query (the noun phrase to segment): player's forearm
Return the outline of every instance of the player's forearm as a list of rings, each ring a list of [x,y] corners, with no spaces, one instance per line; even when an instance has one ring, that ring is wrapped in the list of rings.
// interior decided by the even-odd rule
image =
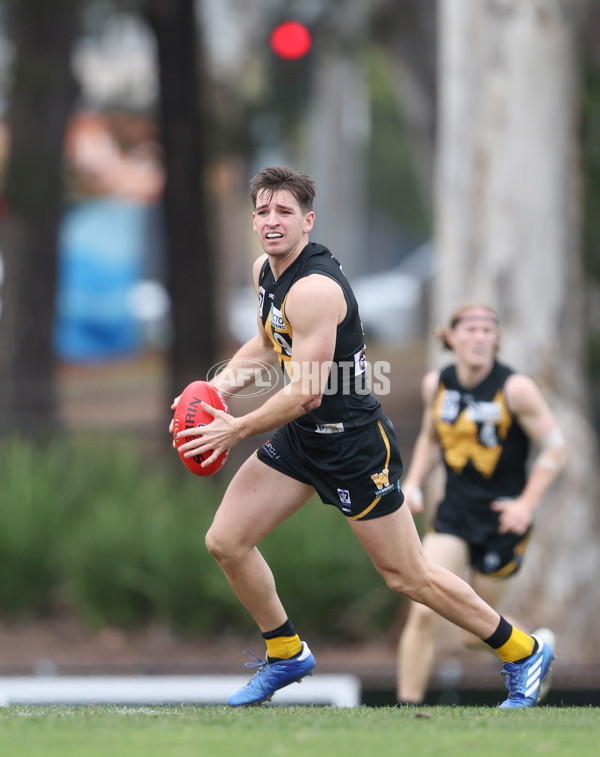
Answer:
[[[427,477],[434,469],[439,462],[441,457],[440,449],[438,443],[427,434],[421,433],[416,441],[411,462],[410,467],[405,480],[405,485],[411,485],[421,489]]]
[[[258,334],[241,346],[216,376],[212,378],[210,383],[216,387],[219,391],[227,395],[235,394],[256,380],[256,372],[260,370],[262,364],[274,364],[276,356],[270,344],[266,344]]]
[[[566,462],[566,442],[559,428],[555,426],[540,442],[540,451],[531,468],[527,483],[519,498],[531,508],[532,513],[536,509],[545,493],[561,472]]]
[[[270,398],[259,408],[247,414],[236,419],[239,424],[239,430],[243,437],[250,436],[266,432],[283,425],[317,408],[321,401],[321,395],[303,390],[300,380],[287,385]]]
[[[561,468],[553,468],[546,465],[538,459],[534,463],[531,469],[526,485],[519,498],[529,507],[532,513],[536,510],[544,495],[554,482],[558,475]]]
[[[402,489],[411,512],[417,513],[422,511],[424,503],[422,487],[427,476],[432,471],[439,461],[440,457],[439,447],[436,441],[429,436],[426,432],[422,431],[416,442],[409,471],[402,485]]]

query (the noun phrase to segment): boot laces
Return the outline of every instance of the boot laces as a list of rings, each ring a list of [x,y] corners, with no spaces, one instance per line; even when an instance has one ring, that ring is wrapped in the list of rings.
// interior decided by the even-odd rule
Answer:
[[[245,668],[258,668],[257,673],[259,672],[269,664],[267,660],[264,660],[256,655],[250,650],[243,650],[244,655],[253,661],[244,663]]]

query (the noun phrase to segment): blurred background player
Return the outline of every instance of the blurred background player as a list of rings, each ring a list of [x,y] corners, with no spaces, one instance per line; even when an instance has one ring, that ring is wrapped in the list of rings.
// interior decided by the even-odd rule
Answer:
[[[534,514],[544,494],[565,463],[565,442],[552,413],[534,382],[496,360],[501,336],[497,314],[486,305],[472,304],[460,308],[452,316],[449,327],[436,332],[443,347],[454,352],[455,362],[442,369],[428,372],[422,382],[424,412],[409,471],[403,483],[406,500],[413,514],[423,511],[422,485],[443,459],[446,475],[445,490],[423,544],[426,557],[467,580],[486,602],[497,609],[521,564],[531,531]],[[425,605],[412,603],[399,646],[398,700],[402,703],[423,703],[435,656],[435,638],[439,616]],[[528,474],[526,466],[531,442],[541,449]],[[554,647],[553,634],[546,628],[533,633]],[[462,639],[466,646],[477,646],[480,641],[463,630]],[[545,695],[549,682],[548,678],[539,696]]]

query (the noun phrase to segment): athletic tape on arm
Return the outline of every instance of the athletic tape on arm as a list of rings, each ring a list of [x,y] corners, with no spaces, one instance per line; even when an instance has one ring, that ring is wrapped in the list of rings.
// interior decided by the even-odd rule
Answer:
[[[540,441],[540,452],[535,461],[536,464],[555,472],[560,472],[564,467],[566,460],[566,441],[561,431],[558,426],[554,426],[552,430]]]

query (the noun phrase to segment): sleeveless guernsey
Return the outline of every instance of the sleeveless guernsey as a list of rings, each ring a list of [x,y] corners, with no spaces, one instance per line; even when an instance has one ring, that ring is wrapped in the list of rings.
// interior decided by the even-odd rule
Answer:
[[[381,418],[382,412],[380,403],[369,391],[367,386],[366,355],[363,330],[355,297],[338,261],[325,246],[310,242],[275,282],[268,260],[262,266],[259,277],[259,311],[262,322],[277,354],[285,380],[289,381],[289,374],[293,343],[293,329],[286,316],[285,306],[287,294],[295,282],[308,275],[319,274],[327,276],[337,282],[343,291],[347,306],[347,314],[337,328],[337,335],[332,367],[326,389],[319,407],[292,422],[304,430],[325,434],[342,432],[361,427]]]
[[[526,463],[530,442],[508,407],[504,391],[505,382],[513,372],[511,368],[496,361],[491,372],[477,387],[468,390],[459,383],[454,364],[442,370],[433,407],[435,428],[440,442],[447,478],[445,493],[438,509],[437,520],[449,523],[461,523],[461,531],[475,540],[492,534],[497,535],[498,514],[490,509],[490,503],[496,499],[518,497],[526,484]]]

